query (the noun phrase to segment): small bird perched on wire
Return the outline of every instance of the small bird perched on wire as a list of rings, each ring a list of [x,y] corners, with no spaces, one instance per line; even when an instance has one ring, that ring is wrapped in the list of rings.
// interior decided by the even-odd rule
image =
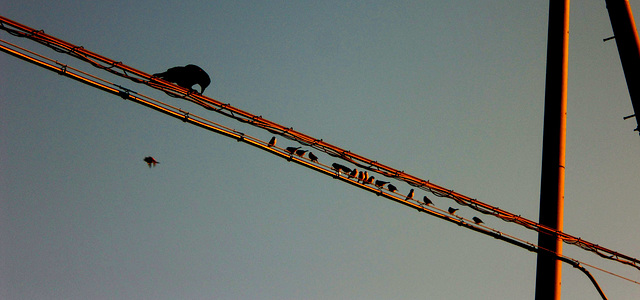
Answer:
[[[304,154],[310,150],[297,150],[295,153],[297,156],[304,157]]]
[[[316,162],[317,164],[318,160],[318,157],[311,152],[309,152],[308,157],[309,155],[309,159],[313,162]]]
[[[414,195],[414,189],[411,189],[407,196],[406,196],[405,200],[413,199]]]
[[[332,163],[332,165],[333,169],[334,169],[339,173],[344,170],[348,168],[347,167],[343,165],[336,163]]]
[[[377,187],[381,188],[386,184],[390,182],[380,180],[376,180],[374,184]]]
[[[184,66],[180,66],[171,68],[164,72],[160,73],[153,74],[154,77],[160,78],[173,83],[177,84],[179,86],[192,90],[194,85],[198,84],[201,89],[200,94],[202,94],[211,82],[209,75],[201,68],[192,64]]]
[[[423,197],[423,203],[424,201],[425,205],[431,205],[434,203],[426,196]]]
[[[268,146],[271,147],[275,146],[277,142],[277,140],[275,136],[273,136],[268,143]]]
[[[448,210],[449,213],[453,215],[455,214],[457,210],[460,210],[456,208],[449,207]]]
[[[388,184],[387,187],[390,192],[394,192],[397,191],[397,187],[396,187],[392,184]]]
[[[365,183],[368,184],[373,184],[375,179],[375,177],[374,176],[370,176],[370,178],[369,176]]]
[[[475,216],[471,219],[476,223],[474,224],[478,224],[478,225],[482,223],[484,223],[481,219],[476,216]]]
[[[152,166],[152,164],[154,168],[157,164],[161,163],[159,162],[152,157],[150,156],[148,156],[143,159],[148,165],[150,169]]]
[[[297,150],[301,148],[302,147],[288,147],[284,149],[286,150],[285,151],[289,152],[290,154],[294,154]]]

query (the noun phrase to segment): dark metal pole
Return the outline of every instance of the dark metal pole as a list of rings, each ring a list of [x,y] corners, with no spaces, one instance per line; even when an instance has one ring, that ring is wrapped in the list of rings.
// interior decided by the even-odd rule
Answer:
[[[549,13],[547,58],[543,142],[539,223],[561,231],[563,227],[566,128],[567,82],[568,64],[569,26],[570,0],[550,0]],[[538,237],[538,245],[542,248],[555,252],[555,254],[546,253],[546,251],[539,251],[537,258],[536,287],[535,300],[559,300],[561,293],[561,261],[557,259],[557,255],[562,255],[562,244],[560,239],[555,235],[540,233]]]
[[[638,126],[635,130],[640,131],[640,41],[630,6],[628,0],[605,0],[618,50],[633,107],[635,112],[636,120]]]

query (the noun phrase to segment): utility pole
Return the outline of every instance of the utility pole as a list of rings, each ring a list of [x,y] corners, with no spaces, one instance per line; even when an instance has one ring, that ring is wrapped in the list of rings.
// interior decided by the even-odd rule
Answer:
[[[636,117],[637,126],[635,130],[640,132],[640,39],[638,35],[635,23],[628,0],[605,0],[620,58],[628,88],[632,104],[635,114],[625,118]]]
[[[565,164],[566,129],[567,87],[568,67],[569,23],[570,0],[550,0],[549,11],[545,100],[540,201],[539,220],[540,224],[562,231],[563,227],[564,192]],[[538,246],[556,253],[538,252],[537,263],[535,300],[560,300],[561,292],[561,261],[556,258],[556,254],[562,254],[562,243],[558,236],[539,233],[538,238]]]

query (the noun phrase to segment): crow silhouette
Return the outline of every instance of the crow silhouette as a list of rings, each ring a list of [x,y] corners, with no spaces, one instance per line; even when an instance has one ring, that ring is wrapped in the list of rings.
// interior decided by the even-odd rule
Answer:
[[[176,84],[182,87],[192,90],[193,85],[198,84],[201,88],[200,94],[202,94],[209,85],[211,81],[209,75],[201,68],[192,64],[190,64],[183,67],[175,67],[171,68],[164,72],[160,73],[153,74],[153,76],[157,77]]]

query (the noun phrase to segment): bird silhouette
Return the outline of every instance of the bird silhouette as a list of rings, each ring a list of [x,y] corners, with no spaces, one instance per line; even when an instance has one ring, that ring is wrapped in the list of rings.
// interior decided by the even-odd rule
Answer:
[[[339,174],[341,170],[347,172],[346,169],[349,169],[345,166],[337,163],[333,163],[332,166]],[[350,169],[349,170],[350,172]]]
[[[268,143],[268,146],[271,147],[275,146],[277,142],[277,140],[275,136],[273,136]]]
[[[376,180],[374,184],[377,187],[381,188],[386,184],[390,182],[380,180]]]
[[[475,216],[471,219],[476,223],[474,224],[479,224],[484,223],[481,219],[476,216]]]
[[[290,154],[294,154],[297,150],[301,148],[302,147],[288,147],[284,149],[286,150],[285,151],[289,152]]]
[[[311,152],[309,152],[308,157],[309,155],[309,159],[313,162],[316,162],[317,164],[318,160],[318,157],[316,156]]]
[[[387,187],[390,192],[394,192],[398,190],[397,189],[393,184],[388,184]]]
[[[353,178],[357,176],[358,172],[356,168],[355,168],[350,172],[348,177],[351,178]]]
[[[374,182],[375,178],[374,176],[371,176],[367,179],[366,184],[372,184]]]
[[[160,73],[153,74],[153,76],[157,77],[176,84],[179,86],[192,90],[193,85],[198,84],[201,88],[200,94],[202,94],[209,85],[211,81],[209,75],[201,68],[192,64],[190,64],[183,67],[182,66],[176,67],[171,68],[164,72]]]
[[[414,193],[414,189],[411,189],[407,196],[406,196],[405,200],[413,199]]]
[[[453,215],[454,214],[455,214],[457,210],[460,210],[456,208],[449,207],[448,210],[449,213]]]
[[[358,181],[362,181],[363,183],[364,179],[364,173],[363,171],[359,171],[358,176]]]
[[[434,203],[426,196],[423,197],[423,203],[424,201],[425,205],[431,205]]]
[[[297,156],[304,157],[304,154],[310,150],[298,150],[296,151],[295,152],[295,153]]]
[[[153,167],[155,167],[157,163],[158,164],[161,162],[156,161],[153,157],[149,156],[148,156],[143,159],[148,165],[150,169],[151,168],[153,163]]]
[[[369,176],[367,171],[364,171],[364,173],[362,183],[365,184],[368,180]]]

